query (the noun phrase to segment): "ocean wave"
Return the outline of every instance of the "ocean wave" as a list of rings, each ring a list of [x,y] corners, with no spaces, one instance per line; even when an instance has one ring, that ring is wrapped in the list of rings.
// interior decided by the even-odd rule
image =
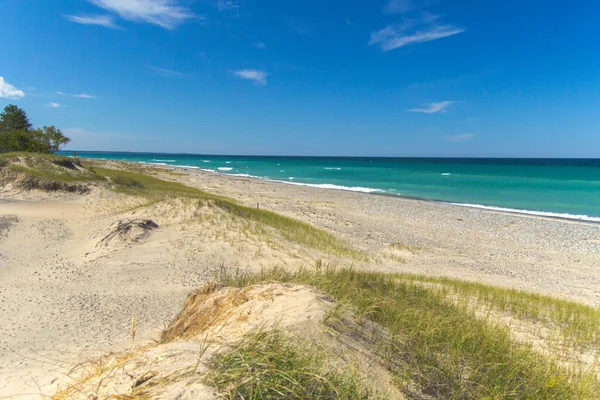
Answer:
[[[466,207],[490,210],[495,211],[516,213],[523,214],[546,217],[576,220],[595,222],[600,222],[600,217],[592,217],[585,215],[581,215],[565,213],[559,213],[539,211],[526,210],[520,209],[515,209],[502,207],[488,206],[476,204],[464,203],[448,203],[451,204]]]
[[[167,166],[167,164],[166,163],[154,162],[147,162],[139,161],[138,163],[142,164],[153,165],[163,166]]]
[[[275,182],[285,183],[291,185],[304,186],[327,189],[337,190],[341,190],[357,192],[368,193],[384,193],[385,191],[379,189],[360,187],[355,187],[343,186],[331,184],[311,184],[295,182],[284,181],[272,180]]]
[[[196,166],[182,165],[171,165],[171,166],[179,168],[197,169],[201,169],[200,168]]]
[[[231,161],[226,161],[226,164],[231,164]]]
[[[339,167],[324,167],[325,170],[338,170],[338,171],[342,169]]]
[[[449,176],[452,174],[450,173],[443,173],[440,175],[445,176]]]
[[[259,179],[261,178],[248,174],[243,173],[239,174],[227,174],[231,176],[246,177],[251,177]]]
[[[223,171],[229,171],[233,169],[234,168],[228,167],[219,167],[218,170]]]
[[[205,163],[209,163],[212,161],[210,160],[201,160]]]
[[[154,162],[176,162],[176,160],[166,160],[156,159],[151,160]]]

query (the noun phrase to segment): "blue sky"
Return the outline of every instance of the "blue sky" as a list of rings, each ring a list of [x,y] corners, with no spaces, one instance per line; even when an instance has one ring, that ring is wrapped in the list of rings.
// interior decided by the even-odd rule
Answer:
[[[13,102],[28,111],[34,125],[54,124],[72,137],[71,149],[176,152],[222,154],[424,156],[600,157],[600,2],[593,0],[572,1],[454,0],[295,0],[82,0],[78,1],[2,0],[0,20],[0,107]]]

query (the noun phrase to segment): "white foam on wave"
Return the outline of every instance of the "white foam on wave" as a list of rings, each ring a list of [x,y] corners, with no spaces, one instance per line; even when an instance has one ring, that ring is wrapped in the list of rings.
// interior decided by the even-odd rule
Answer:
[[[294,180],[296,178],[292,177],[287,178],[290,180]]]
[[[231,164],[231,161],[226,161],[226,164]]]
[[[443,173],[440,175],[445,176],[449,176],[452,174],[450,173]]]
[[[242,174],[227,174],[231,176],[246,177],[252,177],[260,179],[261,178],[248,174],[240,173]]]
[[[200,168],[196,166],[182,165],[171,165],[174,167],[181,168],[196,169],[200,169]]]
[[[580,215],[565,213],[559,213],[539,211],[535,211],[491,206],[486,206],[477,204],[463,203],[449,203],[451,204],[459,206],[497,211],[523,214],[546,217],[558,218],[576,220],[594,222],[600,222],[600,217],[592,217],[585,215]]]
[[[338,171],[342,169],[339,167],[324,167],[325,170],[338,170]]]
[[[228,167],[219,167],[218,170],[223,171],[229,171],[233,169],[234,168]]]
[[[295,182],[273,180],[274,182],[278,182],[283,183],[300,186],[305,186],[319,188],[337,190],[341,190],[358,192],[367,193],[382,193],[385,191],[371,188],[359,187],[353,187],[343,186],[331,184],[311,184]]]
[[[176,160],[168,160],[156,159],[151,160],[154,162],[176,162]]]
[[[203,160],[204,163],[209,163],[212,161],[210,160]]]
[[[141,164],[152,165],[164,166],[168,165],[166,163],[154,162],[147,162],[139,161],[141,162],[137,162]]]

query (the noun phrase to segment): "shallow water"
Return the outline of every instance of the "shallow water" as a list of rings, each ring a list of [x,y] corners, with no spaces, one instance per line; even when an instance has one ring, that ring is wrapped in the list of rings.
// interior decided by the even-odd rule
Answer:
[[[194,168],[231,175],[254,177],[300,185],[374,193],[383,193],[443,201],[479,207],[495,207],[545,215],[600,221],[600,159],[463,159],[441,158],[368,158],[230,156],[100,152],[76,152],[81,157],[129,161]],[[74,152],[61,152],[73,156]]]

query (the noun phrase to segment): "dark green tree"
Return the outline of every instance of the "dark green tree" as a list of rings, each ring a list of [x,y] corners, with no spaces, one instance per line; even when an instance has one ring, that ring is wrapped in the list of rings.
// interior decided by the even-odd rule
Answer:
[[[9,131],[29,131],[32,127],[28,117],[25,111],[13,104],[9,104],[9,105],[5,107],[3,112],[0,115],[0,131],[6,132]]]
[[[8,105],[0,115],[0,152],[5,152],[20,151],[42,153],[53,153],[60,150],[63,146],[69,143],[70,139],[63,134],[60,130],[53,126],[45,126],[42,128],[33,129],[28,117],[25,111],[14,105]]]
[[[53,153],[60,150],[64,146],[70,142],[70,138],[66,137],[60,130],[53,126],[44,126],[43,128],[34,130],[35,135],[45,152]]]

